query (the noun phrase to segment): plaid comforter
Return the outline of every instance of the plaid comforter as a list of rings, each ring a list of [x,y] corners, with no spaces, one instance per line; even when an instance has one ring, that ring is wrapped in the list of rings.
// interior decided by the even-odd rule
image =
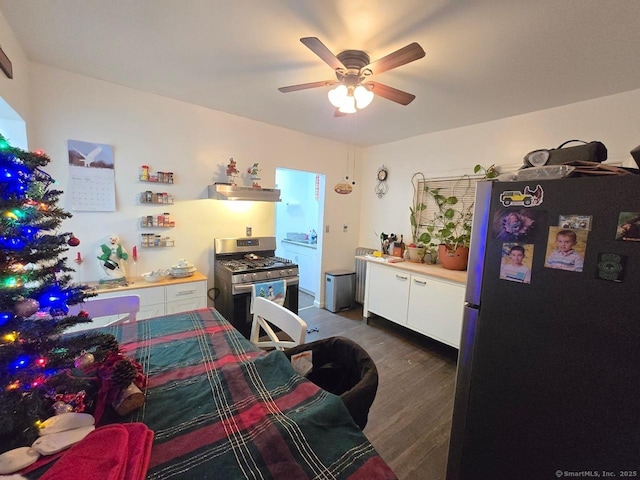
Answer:
[[[129,417],[118,421],[144,422],[155,434],[147,479],[286,479],[396,479],[394,475],[353,421],[341,400],[296,374],[282,352],[265,353],[258,350],[214,309],[203,309],[102,329],[115,335],[125,353],[141,363],[148,378],[145,405]]]

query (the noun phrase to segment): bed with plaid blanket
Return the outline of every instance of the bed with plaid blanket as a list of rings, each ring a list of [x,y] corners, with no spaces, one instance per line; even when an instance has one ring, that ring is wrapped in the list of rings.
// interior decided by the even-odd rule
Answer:
[[[257,349],[214,309],[202,309],[101,329],[115,335],[125,354],[141,363],[147,376],[146,402],[142,408],[120,421],[143,422],[155,433],[147,480],[169,479],[287,479],[392,479],[396,477],[351,418],[340,398],[325,391],[296,374],[284,354],[277,351],[266,353]]]

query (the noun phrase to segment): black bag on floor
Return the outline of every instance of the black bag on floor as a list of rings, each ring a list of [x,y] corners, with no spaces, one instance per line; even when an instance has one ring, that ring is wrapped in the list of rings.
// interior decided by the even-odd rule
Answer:
[[[283,353],[289,358],[294,355],[311,349],[313,369],[306,377],[321,388],[340,397],[357,425],[363,430],[367,422],[369,410],[375,398],[378,385],[378,373],[374,362],[368,354],[360,345],[348,338],[336,336],[300,345],[289,349],[285,349]]]

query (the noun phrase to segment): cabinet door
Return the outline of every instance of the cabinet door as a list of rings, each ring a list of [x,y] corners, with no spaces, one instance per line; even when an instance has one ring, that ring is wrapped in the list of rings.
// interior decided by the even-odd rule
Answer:
[[[391,321],[401,324],[406,324],[410,282],[410,275],[407,273],[394,268],[381,266],[370,262],[368,266],[370,273],[368,277],[368,310]]]
[[[142,320],[154,317],[165,315],[165,303],[158,303],[160,304],[145,305],[141,304],[140,309],[136,317],[137,320]]]
[[[409,296],[408,321],[408,326],[426,335],[449,345],[459,348],[464,304],[464,286],[417,275],[411,275],[411,284]]]
[[[207,303],[206,298],[206,281],[193,282],[171,285],[166,286],[166,314],[178,313],[201,308],[205,308]]]
[[[136,316],[137,320],[141,320],[165,314],[165,286],[153,286],[143,288],[100,293],[98,298],[105,298],[116,297],[126,295],[139,295],[140,299],[140,310]]]
[[[167,302],[166,307],[166,314],[180,313],[191,310],[195,310],[207,307],[206,300],[203,296],[199,298],[184,299],[171,302]]]

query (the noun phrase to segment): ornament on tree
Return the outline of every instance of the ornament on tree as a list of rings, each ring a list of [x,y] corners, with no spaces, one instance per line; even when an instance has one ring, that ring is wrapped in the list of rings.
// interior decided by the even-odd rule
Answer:
[[[86,391],[82,390],[76,393],[55,394],[52,399],[54,401],[52,408],[57,416],[63,413],[72,412],[81,413],[85,411],[86,405],[85,406]]]
[[[80,356],[77,357],[74,361],[74,366],[81,369],[90,365],[94,363],[95,359],[94,355],[92,353],[83,351]]]
[[[80,244],[80,240],[72,234],[71,235],[68,241],[67,242],[69,246],[75,247],[79,245]]]
[[[56,401],[52,406],[53,409],[55,413],[55,415],[59,415],[64,413],[68,413],[73,411],[73,407],[70,405],[62,401]]]
[[[15,306],[15,313],[20,317],[26,318],[29,317],[37,312],[39,308],[39,303],[35,299],[27,298],[18,301]]]
[[[45,192],[46,187],[45,186],[42,182],[38,181],[35,181],[31,183],[31,184],[28,188],[26,193],[29,198],[39,198],[43,196]]]

